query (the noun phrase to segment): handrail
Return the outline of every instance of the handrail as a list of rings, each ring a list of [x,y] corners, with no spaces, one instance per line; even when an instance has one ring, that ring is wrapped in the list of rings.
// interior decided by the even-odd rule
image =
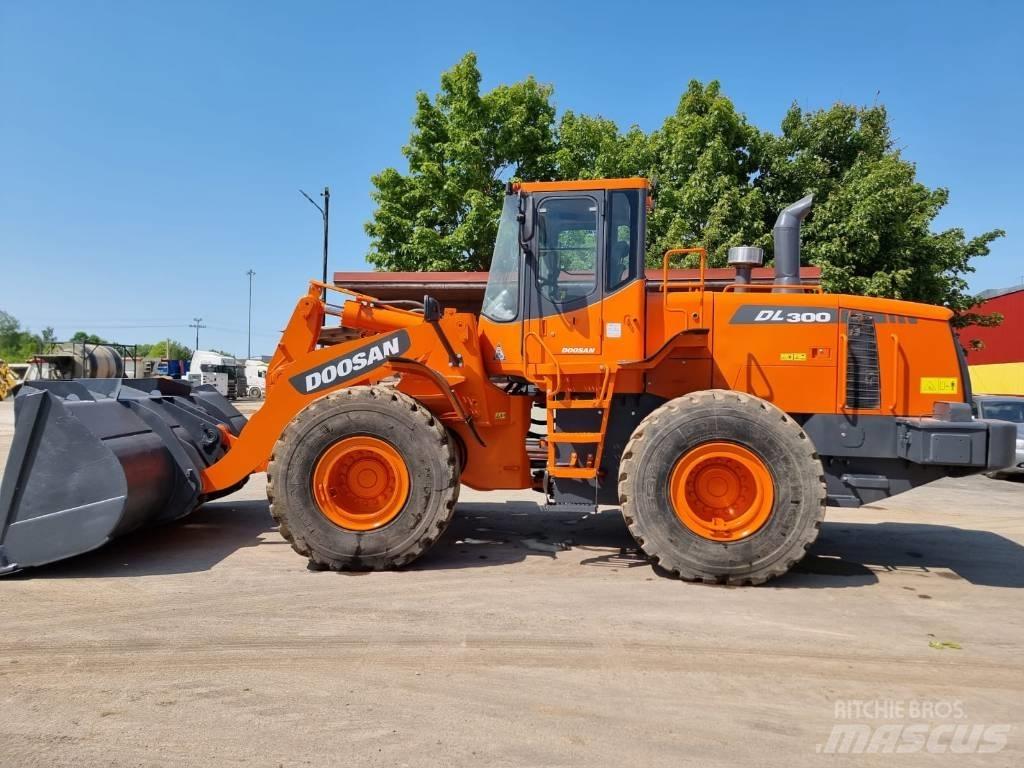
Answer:
[[[842,383],[842,397],[837,399],[841,404],[841,410],[845,411],[849,408],[847,400],[848,392],[847,372],[848,362],[848,339],[846,333],[839,333],[840,343],[837,364],[837,376]]]
[[[805,292],[820,294],[825,293],[821,285],[811,285],[799,284],[793,285],[772,283],[770,284],[749,284],[729,283],[724,286],[722,292],[735,292],[742,288],[745,291],[769,291],[779,288],[783,288],[788,291]]]
[[[898,335],[894,333],[889,335],[893,342],[893,365],[892,369],[893,387],[893,391],[892,404],[889,409],[895,413],[897,409],[900,385],[899,373],[900,351],[900,344]]]
[[[357,301],[370,305],[388,309],[388,310],[420,316],[420,313],[389,304],[380,299],[349,288],[316,280],[309,280],[310,295],[319,299],[325,308],[327,314],[335,315],[340,317],[340,308],[329,304],[321,296],[321,290],[325,289],[350,296]]]
[[[705,282],[705,274],[707,266],[707,253],[705,248],[700,247],[692,248],[679,248],[667,250],[663,257],[661,291],[664,295],[662,302],[662,312],[667,315],[669,311],[667,297],[669,278],[668,280],[669,261],[672,256],[677,255],[696,253],[700,254],[699,269],[699,277],[696,286],[698,292],[699,316],[698,323],[703,327],[703,317]]]
[[[557,359],[548,347],[541,336],[535,330],[529,330],[524,335],[524,364],[529,364],[526,342],[531,336],[536,337],[543,350],[551,359],[555,367],[556,382],[554,391],[547,394],[558,394],[561,390],[561,379],[562,375],[560,365]]]
[[[701,247],[695,247],[691,248],[679,248],[667,250],[663,256],[661,293],[667,292],[669,264],[671,256],[695,253],[700,253],[698,286],[700,290],[703,291],[705,282],[705,273],[707,266],[707,252],[705,248]]]
[[[598,397],[600,402],[609,402],[613,388],[613,382],[615,377],[615,373],[611,365],[607,366],[600,366],[604,369],[604,373]]]

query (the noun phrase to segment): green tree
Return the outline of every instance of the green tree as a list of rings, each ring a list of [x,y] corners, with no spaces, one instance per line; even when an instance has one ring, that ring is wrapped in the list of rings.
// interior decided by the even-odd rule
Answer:
[[[710,264],[724,265],[728,247],[741,244],[765,245],[764,223],[767,207],[763,191],[750,182],[759,169],[760,134],[735,107],[716,80],[704,85],[693,79],[681,98],[675,111],[651,137],[653,156],[653,174],[658,181],[657,203],[648,226],[648,263],[660,263],[662,254],[670,248],[703,245],[708,251]]]
[[[0,348],[7,348],[19,342],[21,333],[20,322],[12,315],[4,311],[0,310]]]
[[[174,340],[171,340],[170,345],[170,350],[169,355],[170,359],[175,359],[186,360],[191,358],[193,351],[189,346]],[[165,344],[165,350],[164,355],[168,355]]]
[[[530,78],[512,85],[501,85],[482,95],[480,88],[481,76],[472,52],[441,76],[441,89],[434,99],[419,91],[411,138],[403,150],[410,169],[406,175],[391,167],[372,177],[376,212],[365,228],[372,241],[367,259],[379,269],[399,271],[481,270],[489,267],[499,217],[503,180],[513,176],[537,178],[549,175],[554,144],[554,109],[550,103],[551,89]]]
[[[376,212],[366,227],[372,243],[367,259],[379,269],[413,271],[476,270],[489,268],[505,180],[573,179],[645,175],[657,180],[657,205],[648,222],[647,260],[656,265],[668,248],[704,245],[714,266],[723,264],[730,245],[760,245],[771,255],[773,223],[780,209],[809,193],[815,193],[815,208],[803,229],[804,260],[822,267],[825,289],[943,304],[958,312],[958,322],[999,322],[966,313],[975,301],[966,288],[972,260],[989,253],[989,245],[1004,233],[997,229],[969,238],[961,228],[932,231],[934,220],[949,198],[948,189],[929,189],[916,178],[916,169],[893,144],[887,113],[882,106],[861,107],[844,104],[807,112],[793,105],[775,134],[752,126],[716,82],[690,81],[675,110],[651,135],[632,125],[624,134],[612,120],[565,111],[556,125],[551,88],[531,78],[481,94],[476,57],[469,53],[441,78],[441,88],[435,99],[419,92],[411,139],[403,149],[410,170],[404,174],[391,167],[373,177]]]
[[[79,330],[71,336],[70,341],[79,343],[96,344],[107,344],[106,340],[96,334],[92,334]]]
[[[960,227],[934,232],[931,224],[950,198],[947,188],[930,189],[916,179],[916,167],[903,158],[892,142],[887,113],[881,106],[863,108],[838,103],[831,108],[806,113],[794,104],[783,120],[781,134],[761,137],[762,165],[755,185],[762,189],[769,204],[766,228],[770,228],[774,212],[811,191],[815,194],[815,208],[803,231],[803,253],[808,261],[821,267],[823,284],[827,291],[896,298],[946,305],[958,313],[958,323],[999,321],[966,312],[977,300],[967,289],[966,275],[974,271],[970,260],[989,254],[989,244],[1005,233],[997,229],[969,238]]]
[[[144,358],[149,358],[190,359],[192,354],[191,348],[175,340],[160,340],[151,344],[144,343],[135,345],[137,356]]]
[[[26,329],[22,329],[19,321],[12,315],[0,309],[0,357],[9,362],[23,361],[36,353],[40,343],[40,338]]]
[[[814,192],[819,202],[824,201],[837,187],[841,186],[846,175],[857,161],[876,162],[893,150],[887,114],[883,106],[874,106],[865,108],[836,103],[831,109],[804,112],[794,103],[783,117],[780,134],[764,133],[759,136],[759,167],[755,185],[764,191],[768,206],[765,223],[770,229],[777,211],[810,192]],[[807,228],[809,232],[814,229],[809,222]]]
[[[615,122],[601,117],[591,117],[566,110],[559,122],[557,133],[557,147],[552,154],[554,177],[561,180],[629,177],[649,174],[653,166],[653,157],[650,139],[638,126],[633,126],[623,135]]]

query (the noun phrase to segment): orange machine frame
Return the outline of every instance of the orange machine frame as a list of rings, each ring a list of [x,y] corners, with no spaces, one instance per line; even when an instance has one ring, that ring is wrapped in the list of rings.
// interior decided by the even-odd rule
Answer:
[[[296,414],[316,399],[337,388],[372,384],[398,376],[397,387],[418,400],[472,449],[466,451],[462,481],[473,488],[490,489],[531,487],[530,469],[524,441],[529,422],[529,401],[510,396],[489,381],[480,353],[476,316],[449,311],[433,323],[415,312],[385,306],[372,297],[311,280],[308,293],[299,299],[268,368],[265,405],[253,415],[240,436],[223,435],[232,444],[224,457],[203,472],[203,490],[209,493],[233,487],[254,471],[264,471],[277,439]],[[312,393],[303,394],[292,384],[292,377],[304,371],[314,370],[348,354],[356,354],[381,336],[401,329],[408,335],[408,348],[401,357],[391,355],[376,367]],[[359,329],[361,336],[345,342],[317,348],[326,315],[340,316],[344,328]],[[351,296],[340,308],[321,299],[324,288]]]
[[[449,310],[435,318],[387,305],[370,296],[313,280],[295,308],[268,369],[266,402],[237,438],[224,433],[231,450],[202,474],[205,493],[226,490],[265,466],[278,438],[292,418],[315,399],[341,387],[368,385],[387,379],[421,403],[454,433],[465,448],[462,482],[479,490],[525,488],[534,485],[525,444],[533,402],[544,405],[548,411],[549,474],[558,477],[595,478],[614,395],[646,393],[665,399],[708,388],[732,389],[759,396],[791,414],[927,416],[939,400],[962,400],[966,390],[947,309],[903,301],[822,293],[816,286],[729,285],[719,293],[705,289],[706,252],[702,248],[672,249],[663,256],[661,288],[652,292],[642,274],[590,305],[548,317],[499,322]],[[852,312],[870,315],[876,323],[881,401],[876,409],[852,408],[847,405],[845,318]],[[510,191],[521,193],[649,189],[645,178],[514,184]],[[600,431],[555,436],[553,410],[571,407],[593,409],[600,417]],[[594,444],[595,450],[578,465],[556,466],[551,443],[571,440]],[[700,268],[697,280],[670,280],[669,260],[679,254],[699,254]],[[321,335],[327,316],[335,316],[355,338],[321,347]],[[511,395],[491,381],[502,376],[529,381],[539,389],[535,397]],[[327,290],[348,296],[341,306],[326,303]],[[311,389],[302,385],[303,371],[318,385]]]

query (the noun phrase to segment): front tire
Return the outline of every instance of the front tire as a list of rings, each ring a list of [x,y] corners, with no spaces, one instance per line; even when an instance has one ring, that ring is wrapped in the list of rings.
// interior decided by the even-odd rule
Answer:
[[[281,434],[268,465],[268,493],[272,513],[285,539],[317,568],[337,570],[380,570],[400,567],[416,559],[440,537],[452,517],[458,484],[456,457],[448,433],[436,418],[411,397],[387,387],[351,387],[318,399],[301,411]]]
[[[651,560],[683,580],[733,584],[758,584],[785,573],[798,562],[815,539],[824,516],[825,490],[821,463],[809,438],[797,424],[777,407],[754,396],[726,390],[711,390],[691,393],[663,404],[638,425],[624,452],[619,475],[620,504],[629,530]]]

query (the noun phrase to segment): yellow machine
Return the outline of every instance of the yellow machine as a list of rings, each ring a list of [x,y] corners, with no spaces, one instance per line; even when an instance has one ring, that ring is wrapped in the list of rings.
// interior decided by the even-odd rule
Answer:
[[[0,357],[0,401],[4,400],[8,395],[13,392],[18,382],[17,378],[11,370],[7,362]]]

